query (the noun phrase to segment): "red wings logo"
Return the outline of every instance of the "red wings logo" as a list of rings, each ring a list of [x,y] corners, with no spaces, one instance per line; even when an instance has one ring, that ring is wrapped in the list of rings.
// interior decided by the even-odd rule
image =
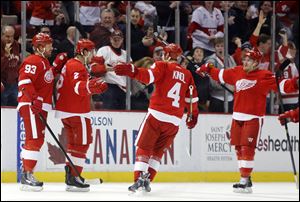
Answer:
[[[52,70],[49,70],[45,73],[44,78],[44,79],[46,83],[50,83],[54,80],[54,76]]]
[[[242,90],[246,90],[255,86],[257,82],[257,80],[252,80],[242,79],[236,82],[236,92],[238,92]]]

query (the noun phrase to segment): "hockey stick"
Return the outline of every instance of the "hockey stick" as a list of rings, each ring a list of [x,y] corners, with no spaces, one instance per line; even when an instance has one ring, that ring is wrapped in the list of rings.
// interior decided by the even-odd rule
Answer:
[[[169,45],[170,44],[166,41],[160,36],[159,35],[156,31],[154,34],[154,37],[159,40],[165,45]],[[179,56],[185,59],[190,63],[195,66],[197,70],[199,68],[199,65],[196,64],[191,60],[187,57],[182,54],[183,55]],[[223,88],[231,94],[233,95],[234,94],[232,90],[231,90],[226,86],[225,85],[220,83],[221,87]]]
[[[192,112],[193,108],[192,103],[193,105],[192,101],[193,97],[193,86],[191,85],[189,86],[190,96],[190,109],[189,120],[191,121],[193,117],[192,116]],[[189,151],[188,153],[191,158],[192,152],[192,129],[189,129]]]
[[[279,85],[279,78],[281,74],[282,71],[290,64],[290,60],[288,59],[287,59],[280,65],[278,70],[276,71],[275,75],[276,83],[278,91],[280,106],[280,107],[283,113],[284,112],[284,108],[283,103],[282,96]],[[287,124],[287,120],[285,119],[284,118],[285,133],[286,131],[287,140],[290,153],[290,155],[292,163],[294,177],[296,185],[296,188],[299,189],[299,185],[296,168],[291,144],[290,137]]]
[[[38,113],[40,119],[46,127],[55,141],[56,142],[63,153],[68,160],[71,166],[79,177],[83,183],[94,184],[102,184],[103,182],[104,181],[100,178],[92,179],[89,180],[82,177],[72,161],[59,141],[52,130],[48,124],[46,120],[42,115],[41,113]],[[26,93],[25,88],[23,88],[22,91],[24,94],[28,99],[32,100],[31,98],[27,92]],[[31,104],[32,104],[32,102],[31,100]]]

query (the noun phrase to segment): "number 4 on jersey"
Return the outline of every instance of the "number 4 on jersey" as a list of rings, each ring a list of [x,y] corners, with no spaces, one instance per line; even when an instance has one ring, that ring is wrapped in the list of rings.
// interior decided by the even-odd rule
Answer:
[[[174,86],[170,89],[167,95],[167,97],[171,98],[173,99],[172,106],[179,108],[180,91],[181,87],[181,83],[177,82],[176,82]]]

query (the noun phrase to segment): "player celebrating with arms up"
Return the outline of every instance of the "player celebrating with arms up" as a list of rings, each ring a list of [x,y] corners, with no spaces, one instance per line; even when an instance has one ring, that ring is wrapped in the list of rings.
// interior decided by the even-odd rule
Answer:
[[[76,55],[74,59],[69,59],[62,70],[60,78],[57,84],[57,94],[56,117],[61,119],[67,134],[67,151],[79,174],[81,173],[85,162],[86,156],[89,146],[92,142],[92,130],[90,117],[91,95],[94,94],[103,93],[108,87],[106,83],[99,78],[89,79],[90,76],[87,67],[91,62],[93,66],[98,65],[96,62],[100,58],[94,57],[95,51],[95,46],[93,42],[87,39],[80,39],[77,44],[76,49]],[[67,161],[65,168],[66,172],[66,177],[65,182],[67,186],[66,191],[84,192],[89,191],[89,184],[84,183],[75,170],[74,171]],[[91,70],[96,69],[92,67]]]
[[[222,83],[227,83],[231,85],[235,85],[234,100],[234,105],[231,129],[231,138],[230,143],[235,146],[241,177],[240,182],[233,185],[234,192],[248,193],[252,193],[252,184],[250,176],[254,167],[254,157],[258,136],[260,135],[266,108],[266,97],[270,90],[277,91],[276,79],[273,73],[267,70],[259,70],[258,65],[261,60],[262,56],[258,51],[249,50],[245,55],[243,62],[243,66],[239,66],[224,70],[215,68],[212,64],[208,63],[203,65],[195,71],[201,76],[207,73],[215,80]],[[291,92],[297,89],[290,88]]]
[[[185,106],[188,110],[188,118],[191,114],[193,119],[187,119],[187,126],[191,129],[196,125],[198,118],[198,108],[197,104],[198,98],[192,75],[188,70],[180,66],[177,62],[178,59],[182,53],[182,49],[177,44],[170,44],[164,47],[165,54],[165,58],[170,58],[170,61],[158,61],[153,64],[150,69],[144,68],[138,68],[131,64],[120,64],[115,66],[115,71],[117,75],[125,75],[137,80],[145,84],[155,83],[155,91],[153,92],[147,114],[140,128],[135,144],[137,146],[136,155],[136,160],[134,170],[134,184],[128,188],[130,191],[134,192],[138,189],[141,188],[150,193],[150,181],[152,181],[157,173],[164,150],[170,146],[178,131],[180,122],[184,112]],[[191,93],[189,88],[190,86],[194,87]],[[192,112],[190,109],[190,102],[192,102]],[[192,93],[192,100],[189,94]]]

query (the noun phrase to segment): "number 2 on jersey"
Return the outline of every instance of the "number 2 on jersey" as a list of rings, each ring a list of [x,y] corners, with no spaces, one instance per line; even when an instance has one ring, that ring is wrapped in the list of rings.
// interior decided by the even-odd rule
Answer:
[[[171,98],[173,99],[172,106],[179,108],[180,91],[181,87],[181,83],[177,82],[176,82],[174,86],[170,89],[167,95],[167,97]]]

